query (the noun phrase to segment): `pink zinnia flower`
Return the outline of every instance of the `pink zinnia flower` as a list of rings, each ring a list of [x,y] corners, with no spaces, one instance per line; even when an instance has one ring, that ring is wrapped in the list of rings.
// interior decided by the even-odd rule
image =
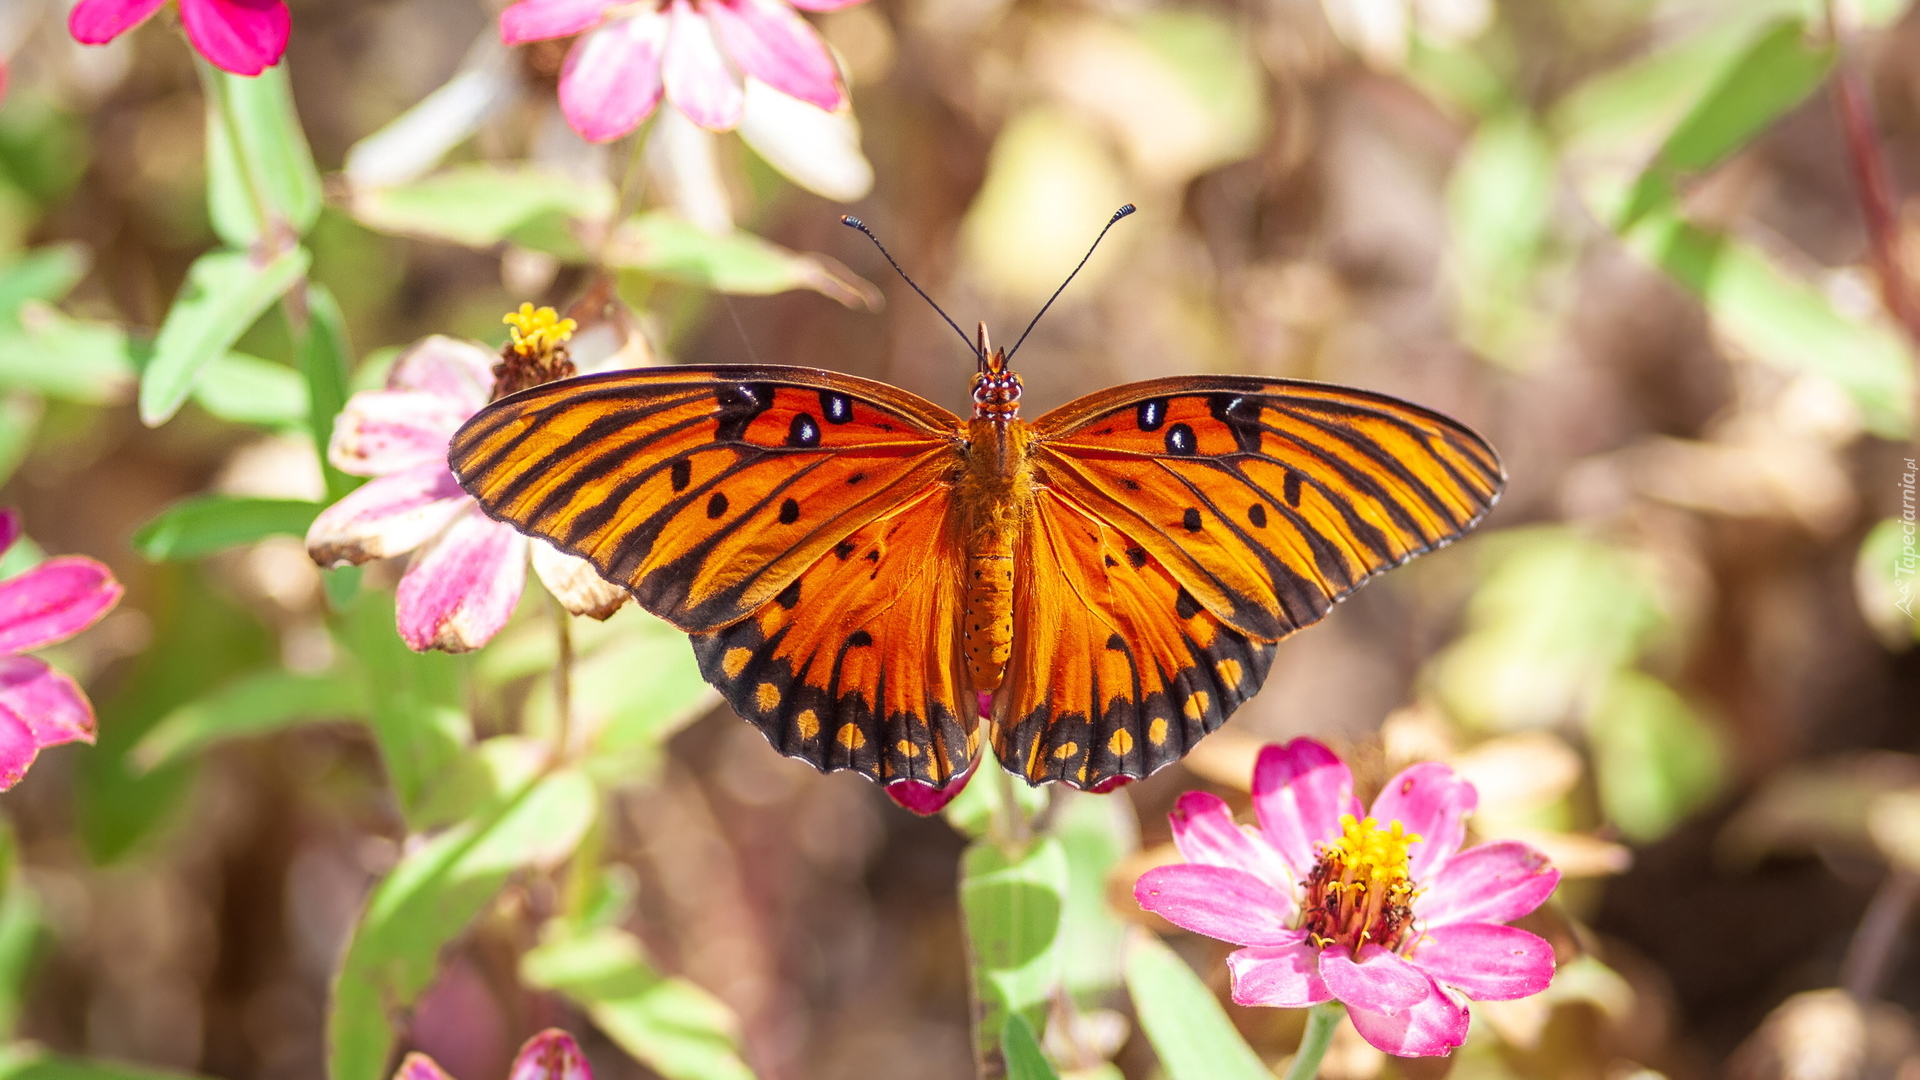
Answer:
[[[327,457],[342,472],[376,478],[320,513],[305,538],[310,555],[322,566],[356,564],[417,550],[397,589],[397,622],[400,635],[412,649],[463,652],[481,647],[504,627],[521,597],[529,559],[540,581],[572,612],[606,619],[625,601],[625,591],[601,578],[591,565],[489,518],[460,487],[447,464],[448,443],[461,424],[497,396],[526,385],[526,366],[510,367],[478,345],[435,335],[419,342],[395,362],[385,389],[354,394],[336,421]],[[559,363],[533,382],[573,373],[563,347],[574,325],[551,311],[524,305],[521,314],[508,316],[514,336],[506,351],[532,363]]]
[[[520,1049],[510,1070],[509,1080],[593,1080],[593,1073],[574,1039],[565,1031],[550,1028],[532,1037]],[[453,1080],[440,1066],[424,1053],[414,1052],[404,1057],[392,1080]]]
[[[290,34],[290,16],[283,0],[179,0],[180,17],[189,42],[210,64],[237,75],[256,76],[281,60]],[[81,0],[70,12],[69,27],[71,35],[82,44],[104,45],[147,19],[163,6],[166,0]]]
[[[1170,815],[1176,844],[1188,864],[1160,867],[1141,876],[1134,891],[1140,905],[1193,932],[1245,946],[1228,957],[1236,1003],[1298,1009],[1338,998],[1361,1036],[1383,1052],[1404,1056],[1444,1055],[1464,1041],[1470,1020],[1465,1000],[1508,1000],[1545,990],[1555,970],[1551,945],[1534,934],[1502,924],[1530,913],[1549,897],[1560,877],[1543,856],[1524,844],[1506,840],[1459,851],[1477,796],[1475,788],[1442,763],[1419,763],[1395,775],[1363,816],[1348,767],[1322,744],[1304,738],[1262,750],[1252,783],[1259,830],[1237,827],[1225,803],[1208,793],[1188,792]]]
[[[117,603],[123,591],[104,565],[84,557],[53,558],[0,584],[0,791],[11,787],[22,779],[42,748],[74,741],[94,742],[96,720],[88,699],[71,678],[33,657],[19,654],[69,638],[93,624]],[[21,534],[17,515],[12,510],[0,510],[0,554],[10,547]]]
[[[763,0],[657,0],[636,4],[626,0],[521,0],[502,12],[499,31],[508,46],[580,34],[566,60],[559,86],[560,105],[572,128],[590,141],[605,142],[633,131],[654,112],[663,95],[692,121],[712,131],[731,130],[742,122],[747,100],[745,78],[750,77],[779,92],[831,112],[846,98],[836,65],[824,44],[793,7],[816,11],[837,10],[860,0],[855,0]]]

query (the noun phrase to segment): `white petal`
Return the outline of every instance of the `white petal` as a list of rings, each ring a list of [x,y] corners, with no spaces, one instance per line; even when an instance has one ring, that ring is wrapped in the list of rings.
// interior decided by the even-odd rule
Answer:
[[[832,113],[779,92],[754,79],[747,78],[745,112],[738,130],[742,138],[766,161],[799,186],[836,201],[853,202],[865,196],[873,188],[873,168],[861,152],[859,126],[849,106]]]
[[[611,617],[628,598],[627,590],[603,578],[593,566],[583,559],[563,553],[544,540],[535,540],[532,544],[532,567],[543,585],[573,614],[590,616],[602,620]]]

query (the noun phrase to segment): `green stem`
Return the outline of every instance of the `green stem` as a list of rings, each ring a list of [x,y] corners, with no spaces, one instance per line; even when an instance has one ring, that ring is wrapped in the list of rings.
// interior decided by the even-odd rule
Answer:
[[[291,228],[274,213],[272,205],[241,146],[241,129],[228,92],[217,69],[203,59],[196,60],[205,94],[210,95],[216,103],[234,161],[260,224],[261,232],[259,243],[266,251],[278,253],[294,239]]]
[[[997,777],[997,788],[999,795],[999,811],[996,815],[992,830],[997,843],[1010,857],[1026,845],[1031,838],[1030,824],[1017,796],[1013,774],[993,761],[989,750],[989,762],[983,762],[982,767],[992,764]]]
[[[1344,1006],[1338,1001],[1328,1001],[1311,1008],[1299,1048],[1283,1080],[1314,1080],[1344,1012]]]
[[[574,652],[571,638],[570,613],[557,597],[551,597],[558,648],[558,656],[554,674],[554,685],[556,712],[554,742],[556,762],[564,762],[571,757],[571,676],[574,663]]]

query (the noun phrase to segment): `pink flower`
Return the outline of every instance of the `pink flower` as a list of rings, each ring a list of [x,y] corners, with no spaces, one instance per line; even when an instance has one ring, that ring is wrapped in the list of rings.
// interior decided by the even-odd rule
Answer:
[[[290,16],[283,0],[179,0],[180,17],[189,42],[210,64],[237,75],[256,76],[281,60],[290,34]],[[70,12],[69,27],[71,35],[82,44],[103,45],[148,19],[166,0],[81,0]]]
[[[94,742],[95,719],[89,700],[70,677],[53,669],[39,659],[19,654],[71,637],[94,623],[117,603],[123,591],[105,566],[87,557],[54,558],[0,584],[0,791],[11,787],[22,779],[42,748],[74,741]],[[0,510],[0,553],[11,547],[20,534],[18,517],[12,510]]]
[[[310,556],[322,566],[350,565],[416,551],[397,589],[397,622],[400,635],[412,649],[463,652],[481,647],[505,626],[523,591],[529,559],[538,578],[571,612],[606,619],[622,604],[627,593],[601,578],[591,565],[493,520],[459,487],[446,462],[449,439],[461,424],[495,397],[495,357],[477,345],[435,335],[419,342],[395,362],[384,390],[355,393],[337,419],[328,458],[342,472],[376,478],[320,513],[305,538]],[[563,343],[573,328],[547,308],[535,313],[529,304],[513,317],[515,340],[566,363]],[[524,370],[509,370],[508,381],[524,377]]]
[[[1461,852],[1466,819],[1478,802],[1475,788],[1442,763],[1419,763],[1394,776],[1363,817],[1348,767],[1322,744],[1304,738],[1262,750],[1252,784],[1259,830],[1237,827],[1223,801],[1201,791],[1184,794],[1171,816],[1176,844],[1187,863],[1150,870],[1135,883],[1140,905],[1191,931],[1244,946],[1227,959],[1238,1004],[1296,1008],[1339,999],[1362,1037],[1386,1053],[1404,1056],[1442,1055],[1463,1043],[1470,1022],[1465,1000],[1508,1000],[1545,990],[1555,972],[1552,948],[1536,935],[1503,924],[1533,911],[1550,896],[1560,876],[1537,851],[1515,841],[1489,843]]]
[[[510,1070],[509,1080],[593,1080],[592,1071],[574,1039],[562,1030],[550,1028],[533,1036],[520,1049]],[[453,1080],[432,1058],[419,1052],[413,1052],[404,1057],[392,1080]]]
[[[500,15],[500,33],[508,45],[582,34],[569,53],[560,79],[559,102],[572,128],[592,142],[610,141],[634,130],[654,112],[664,94],[686,117],[709,130],[731,130],[740,124],[746,112],[748,78],[831,113],[846,99],[835,63],[816,33],[792,8],[821,11],[846,7],[855,0],[756,0],[666,0],[637,4],[624,0],[519,0]]]

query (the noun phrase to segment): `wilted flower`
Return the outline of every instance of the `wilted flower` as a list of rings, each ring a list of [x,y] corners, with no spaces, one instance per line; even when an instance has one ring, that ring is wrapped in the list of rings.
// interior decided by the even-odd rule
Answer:
[[[550,1028],[535,1035],[525,1043],[517,1054],[509,1074],[509,1080],[593,1080],[592,1071],[574,1039],[563,1030]],[[394,1076],[394,1080],[453,1080],[440,1066],[424,1053],[412,1052],[404,1058]]]
[[[105,566],[89,558],[69,556],[51,559],[0,584],[0,791],[20,781],[42,748],[74,741],[94,742],[95,718],[88,699],[71,678],[33,657],[19,654],[69,638],[93,624],[115,605],[124,591]],[[17,515],[12,510],[0,510],[0,553],[11,547],[21,534]]]
[[[281,60],[290,34],[290,17],[284,0],[179,0],[179,12],[184,30],[192,46],[211,64],[231,73],[255,77]],[[81,0],[70,12],[69,29],[74,38],[84,44],[106,44],[147,19],[163,6],[166,0]]]
[[[1550,896],[1560,877],[1541,854],[1509,840],[1459,851],[1478,794],[1443,763],[1417,763],[1392,778],[1365,815],[1354,797],[1351,771],[1331,750],[1307,738],[1262,750],[1252,784],[1259,829],[1237,827],[1225,803],[1208,793],[1183,794],[1171,816],[1176,844],[1188,864],[1160,867],[1141,875],[1134,892],[1139,904],[1186,929],[1243,946],[1227,958],[1237,1004],[1297,1008],[1339,999],[1362,1037],[1382,1051],[1403,1056],[1443,1055],[1464,1042],[1470,1020],[1465,1000],[1509,1000],[1545,990],[1554,974],[1554,953],[1545,939],[1503,924],[1533,911]]]
[[[730,130],[741,124],[749,105],[748,79],[831,113],[846,100],[837,69],[825,45],[793,8],[822,11],[846,7],[855,0],[749,0],[666,0],[637,4],[621,0],[521,0],[502,12],[499,30],[509,46],[580,34],[565,62],[558,89],[561,108],[573,128],[589,141],[608,141],[631,132],[651,115],[664,95],[682,113],[707,130]]]
[[[506,623],[522,595],[530,553],[535,574],[571,612],[607,619],[625,599],[625,591],[601,578],[591,565],[489,518],[461,488],[447,465],[448,443],[461,424],[493,399],[523,387],[574,374],[564,346],[575,326],[548,308],[524,307],[507,318],[513,336],[498,359],[476,344],[434,335],[420,342],[397,360],[384,390],[355,393],[337,420],[327,457],[342,472],[376,478],[320,513],[305,538],[310,555],[322,566],[355,564],[417,550],[397,589],[397,621],[400,636],[414,650],[468,651],[486,644]]]

